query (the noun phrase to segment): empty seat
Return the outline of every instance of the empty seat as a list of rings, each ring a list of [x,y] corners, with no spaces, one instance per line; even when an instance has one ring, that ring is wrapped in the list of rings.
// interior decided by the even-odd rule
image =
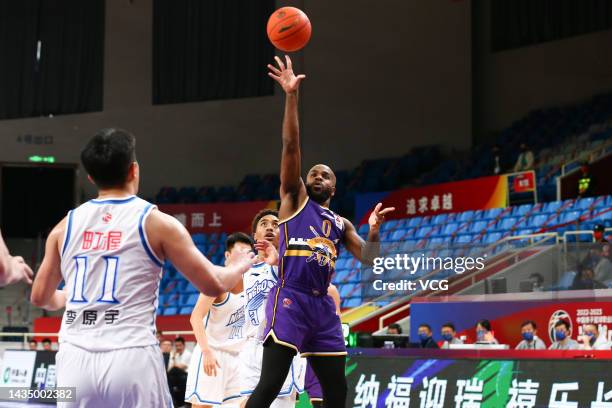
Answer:
[[[456,237],[454,241],[455,244],[467,244],[473,241],[473,236],[469,234],[464,234]]]
[[[562,213],[561,218],[561,223],[567,223],[577,221],[580,216],[580,211],[574,210],[570,211],[569,211]]]
[[[496,218],[502,213],[503,209],[501,208],[494,208],[483,211],[482,216],[481,218],[487,220],[494,219]]]
[[[457,223],[448,223],[450,224],[446,224],[442,229],[442,235],[446,236],[450,236],[451,235],[455,232],[457,231],[459,224]]]
[[[176,315],[178,311],[177,307],[171,306],[173,307],[168,307],[164,308],[163,313],[164,316],[171,315]]]
[[[499,231],[506,231],[511,229],[516,225],[518,221],[518,217],[506,217],[508,218],[504,218],[499,221],[496,229]]]
[[[383,223],[380,229],[382,231],[380,232],[385,232],[395,230],[397,227],[399,223],[399,221],[397,220],[388,220]]]
[[[485,235],[484,239],[483,237],[483,242],[486,244],[491,244],[501,240],[502,236],[502,233],[500,232],[493,232]]]
[[[446,221],[448,217],[448,214],[441,214],[434,216],[431,221],[432,226],[433,225],[437,225],[444,224]]]
[[[559,210],[562,204],[562,201],[553,201],[551,202],[545,203],[543,207],[542,212],[549,213],[553,213]]]
[[[528,226],[533,227],[540,227],[544,225],[546,223],[550,216],[547,214],[541,214],[530,217],[527,223]]]
[[[593,203],[595,199],[592,197],[588,197],[586,198],[582,198],[578,200],[574,207],[574,208],[585,211],[589,209]]]
[[[192,313],[193,307],[187,306],[180,308],[178,314],[181,315],[189,315]]]
[[[487,227],[488,223],[487,221],[475,221],[470,228],[469,232],[475,234],[480,233]]]
[[[408,227],[413,228],[414,228],[420,225],[422,221],[422,217],[413,217],[415,218],[411,218],[408,222]]]
[[[418,229],[414,236],[417,238],[423,238],[427,235],[432,231],[432,227],[428,226],[426,226]]]
[[[474,215],[474,211],[470,211],[472,210],[468,211],[465,211],[459,214],[457,218],[458,221],[462,222],[466,222],[471,221]]]
[[[517,207],[514,207],[512,214],[514,216],[522,216],[530,212],[532,208],[533,204],[524,204]]]

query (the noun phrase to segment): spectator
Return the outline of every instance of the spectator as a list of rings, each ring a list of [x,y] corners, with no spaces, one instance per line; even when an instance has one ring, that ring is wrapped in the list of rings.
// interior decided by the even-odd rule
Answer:
[[[592,268],[587,266],[583,266],[577,274],[570,289],[573,290],[583,290],[604,289],[608,287],[601,282],[594,280],[594,273]]]
[[[580,198],[590,197],[594,196],[595,181],[593,176],[590,173],[590,169],[588,163],[585,162],[581,165],[580,170],[580,178],[578,179],[577,192],[577,197]]]
[[[444,341],[441,347],[443,349],[449,349],[451,344],[463,344],[463,341],[456,336],[456,332],[455,327],[451,322],[443,324],[441,330],[441,335]]]
[[[501,163],[502,161],[501,154],[501,150],[499,146],[497,145],[493,145],[491,149],[491,162],[490,166],[493,175],[497,175],[501,173],[502,171]]]
[[[396,323],[393,323],[389,325],[387,329],[387,334],[392,335],[397,335],[402,334],[402,329],[400,325]]]
[[[175,352],[170,355],[168,371],[168,381],[171,393],[175,406],[183,406],[187,379],[187,371],[191,357],[191,352],[185,349],[185,340],[181,337],[177,337],[175,340]]]
[[[499,344],[492,331],[491,325],[489,321],[485,319],[478,321],[476,327],[477,343],[486,344]]]
[[[19,256],[11,256],[0,233],[0,287],[2,287],[22,281],[30,285],[32,284],[33,273],[29,266],[25,262],[23,258]]]
[[[605,237],[605,226],[600,224],[598,224],[594,226],[593,233],[593,237],[595,242],[600,243],[608,243],[608,241]]]
[[[437,344],[432,337],[432,332],[431,327],[427,324],[421,324],[418,329],[418,335],[420,342],[420,348],[435,348],[435,349],[439,348]]]
[[[43,350],[47,351],[51,351],[52,349],[52,341],[48,338],[46,338],[42,340],[42,342]]]
[[[594,270],[594,280],[601,283],[605,286],[612,282],[612,264],[611,247],[609,243],[604,243],[601,247],[601,251],[600,258]]]
[[[544,285],[543,287],[544,280],[543,276],[541,274],[537,273],[532,273],[529,277],[530,281],[531,279],[533,283],[533,291],[535,292],[539,292],[544,291]]]
[[[516,347],[516,350],[545,350],[546,346],[544,342],[539,338],[537,336],[537,326],[535,322],[530,320],[524,321],[521,326],[521,335],[523,339]]]
[[[569,324],[564,320],[560,320],[555,323],[554,330],[555,328],[555,340],[548,349],[553,350],[574,350],[579,348],[579,343],[571,338],[571,333]]]
[[[30,350],[34,351],[38,349],[38,344],[36,340],[35,339],[31,339],[29,342],[29,350]]]
[[[579,347],[583,350],[611,350],[611,346],[604,336],[600,336],[599,330],[597,325],[589,323],[583,326],[583,335],[578,338],[582,343]]]
[[[163,340],[163,338],[160,342],[160,349],[162,353],[164,360],[164,365],[166,369],[167,371],[168,369],[170,357],[172,350],[173,345],[171,340]]]
[[[518,157],[514,167],[514,172],[517,172],[531,170],[533,167],[534,161],[534,157],[533,153],[526,143],[520,143],[520,150],[521,152]]]

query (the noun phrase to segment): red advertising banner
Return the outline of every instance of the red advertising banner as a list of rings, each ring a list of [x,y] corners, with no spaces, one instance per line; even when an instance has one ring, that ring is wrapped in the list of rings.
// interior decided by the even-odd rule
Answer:
[[[535,190],[535,176],[534,172],[525,172],[514,175],[513,180],[512,178],[513,191],[517,193],[532,192]]]
[[[505,207],[507,203],[508,191],[507,176],[500,175],[432,185],[416,188],[410,188],[384,193],[372,193],[358,195],[356,199],[356,214],[361,224],[366,222],[371,210],[379,200],[385,207],[395,206],[396,211],[388,215],[387,219],[398,219],[419,216],[424,216],[463,211]]]
[[[164,212],[175,217],[178,220],[192,233],[204,233],[223,232],[230,233],[238,231],[249,232],[253,217],[261,210],[265,208],[277,208],[277,201],[252,201],[250,202],[245,202],[194,204],[182,204],[160,205],[159,209]]]

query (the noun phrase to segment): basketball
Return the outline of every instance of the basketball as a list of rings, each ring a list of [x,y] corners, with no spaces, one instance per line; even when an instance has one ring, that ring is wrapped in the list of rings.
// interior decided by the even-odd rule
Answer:
[[[273,45],[280,50],[287,52],[292,52],[300,50],[309,42],[311,35],[311,24],[305,13],[300,9],[293,7],[282,7],[275,11],[270,17],[267,24],[267,35]]]

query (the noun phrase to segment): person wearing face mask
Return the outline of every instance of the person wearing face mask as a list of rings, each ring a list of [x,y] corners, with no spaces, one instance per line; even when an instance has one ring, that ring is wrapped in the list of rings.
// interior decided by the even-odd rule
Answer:
[[[418,329],[418,335],[420,348],[435,348],[435,349],[439,348],[437,344],[432,337],[432,332],[431,327],[427,324],[421,324]]]
[[[533,168],[534,161],[534,157],[533,152],[529,148],[526,143],[520,143],[520,153],[515,164],[514,168],[514,172],[526,171]]]
[[[571,338],[570,326],[565,320],[560,320],[556,322],[554,327],[555,331],[555,337],[556,341],[549,347],[549,350],[575,350],[579,348],[579,343]]]
[[[535,322],[530,320],[526,320],[521,326],[521,335],[523,339],[516,347],[516,350],[545,350],[546,346],[544,342],[537,336],[537,326]]]
[[[600,336],[599,333],[598,326],[595,324],[585,324],[583,327],[583,335],[579,337],[582,342],[580,345],[580,349],[585,350],[611,350],[611,346],[604,336]]]
[[[445,349],[449,349],[451,344],[463,344],[463,341],[456,336],[456,332],[455,327],[451,322],[443,324],[441,330],[441,335],[444,340],[440,348]]]
[[[477,343],[484,344],[499,344],[492,331],[491,325],[489,321],[485,319],[478,321],[476,328],[477,339]]]

